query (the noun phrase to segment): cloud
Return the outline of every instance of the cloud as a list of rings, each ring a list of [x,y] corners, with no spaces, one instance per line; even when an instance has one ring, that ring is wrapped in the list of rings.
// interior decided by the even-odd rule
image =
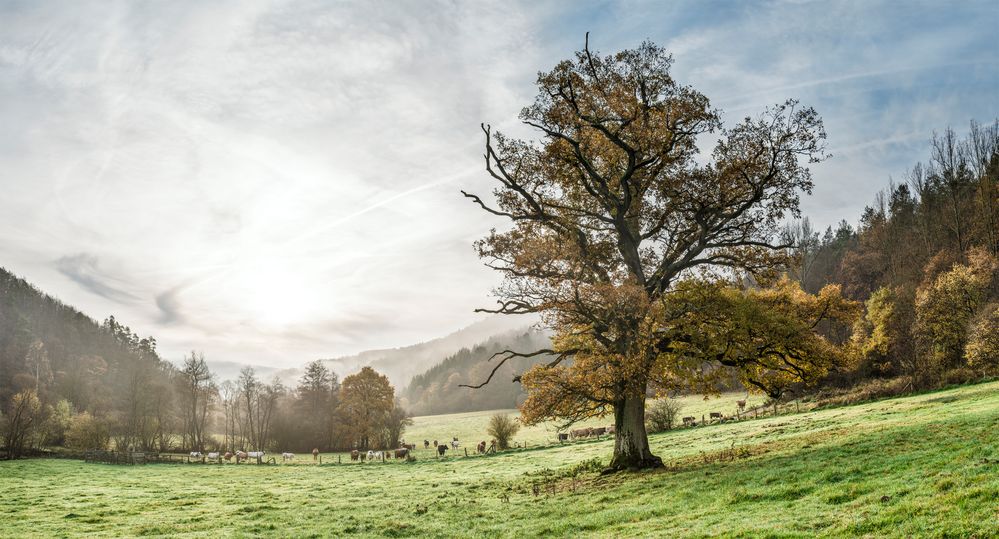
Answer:
[[[121,280],[102,272],[98,266],[98,259],[95,255],[84,253],[64,256],[56,260],[54,264],[59,272],[90,292],[99,296],[118,303],[132,302],[138,299],[136,296],[117,287],[115,283],[120,283]]]

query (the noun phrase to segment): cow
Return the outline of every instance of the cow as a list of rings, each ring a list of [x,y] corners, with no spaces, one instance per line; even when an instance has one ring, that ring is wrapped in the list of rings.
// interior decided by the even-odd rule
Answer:
[[[747,400],[738,400],[737,403],[738,408],[741,410],[745,408]]]
[[[429,449],[430,445],[430,441],[425,439],[423,442],[424,446],[425,449]]]
[[[451,447],[455,450],[457,450],[459,447],[459,442],[457,438],[454,438],[451,443]]]
[[[243,451],[239,450],[235,452],[236,459],[236,463],[239,464],[241,460],[245,460],[248,459],[248,454]]]
[[[609,425],[611,426],[606,427],[606,433],[609,434],[615,434],[616,430],[616,427],[613,425]]]
[[[712,419],[719,419],[719,420],[723,419],[723,414],[718,412],[710,412],[709,414],[709,418]]]
[[[591,435],[597,436],[601,436],[605,433],[606,429],[605,427],[596,427],[591,429]]]
[[[588,428],[583,428],[579,429],[575,429],[571,431],[572,438],[574,439],[578,438],[589,437],[592,433],[592,429]]]
[[[194,452],[190,452],[190,458],[195,459],[199,459],[203,457],[202,453],[198,451],[192,451]]]
[[[252,451],[247,453],[247,457],[256,459],[257,463],[260,464],[265,455],[265,451]]]
[[[433,442],[433,447],[438,447],[440,445],[438,441],[438,440],[435,439]]]
[[[295,457],[296,456],[292,453],[288,452],[283,452],[281,456],[282,456],[282,462],[293,461]]]
[[[696,424],[696,417],[691,416],[687,416],[682,418],[683,424],[686,426],[695,426]]]
[[[383,452],[381,451],[375,451],[373,454],[373,460],[382,460],[383,458]]]
[[[372,450],[368,450],[367,453],[367,458],[369,461],[373,461],[375,458],[375,452]]]
[[[220,457],[220,453],[218,452],[209,452],[207,455],[207,459],[214,461],[218,461]]]
[[[233,455],[234,454],[228,451],[224,454],[224,459],[227,461],[231,461]]]
[[[351,460],[354,461],[358,461],[359,459],[359,453],[361,453],[357,450],[352,450],[351,453]]]
[[[404,448],[410,451],[415,451],[416,447],[416,444],[409,444],[404,443],[403,445],[403,449]]]
[[[569,436],[567,433],[558,433],[558,441],[561,443],[567,441]]]
[[[486,452],[486,442],[481,440],[477,446],[477,452],[481,454]]]
[[[404,448],[400,449],[396,449],[394,452],[394,457],[397,459],[403,459],[408,458],[408,456],[410,449],[408,448]]]
[[[439,444],[437,447],[438,456],[444,456],[446,451],[449,449],[449,446],[445,444]]]
[[[364,452],[360,452],[359,457],[361,462],[365,462],[365,460],[367,455],[368,454]]]
[[[314,448],[312,451],[312,454],[314,461],[318,460],[319,450],[318,448]]]

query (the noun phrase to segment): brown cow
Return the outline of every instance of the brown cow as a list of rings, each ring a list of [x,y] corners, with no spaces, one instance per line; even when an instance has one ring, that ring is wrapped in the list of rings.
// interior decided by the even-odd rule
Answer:
[[[248,453],[244,452],[245,451],[238,450],[235,454],[236,459],[236,463],[239,464],[241,460],[247,460],[248,458]]]
[[[227,451],[223,456],[226,461],[231,461],[232,457],[233,457],[233,453]]]
[[[687,416],[682,418],[683,424],[692,426],[696,424],[696,417],[691,416]]]
[[[409,452],[409,448],[404,448],[402,449],[396,449],[394,452],[394,457],[397,459],[403,459],[408,457]]]
[[[596,428],[591,428],[591,435],[597,436],[601,436],[605,433],[606,429],[605,427],[594,427]]]
[[[484,441],[480,441],[477,445],[477,452],[481,454],[486,452],[486,442]]]
[[[745,408],[747,400],[738,400],[737,403],[738,408],[741,410]]]
[[[408,450],[413,451],[416,449],[416,444],[403,444],[403,447]]]
[[[351,460],[353,461],[357,461],[359,460],[360,452],[356,449],[351,451]]]

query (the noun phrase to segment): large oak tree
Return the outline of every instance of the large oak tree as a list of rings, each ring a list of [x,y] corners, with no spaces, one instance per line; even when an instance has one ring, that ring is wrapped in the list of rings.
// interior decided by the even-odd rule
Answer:
[[[536,102],[522,111],[521,120],[540,134],[537,140],[516,140],[484,126],[486,170],[497,183],[494,204],[473,193],[463,193],[488,212],[508,219],[512,225],[477,242],[477,249],[488,265],[504,274],[497,308],[482,310],[506,314],[538,313],[557,335],[553,349],[503,354],[497,367],[510,357],[554,354],[554,360],[531,371],[524,379],[534,399],[523,408],[527,421],[555,416],[572,419],[613,411],[617,427],[613,469],[661,466],[662,462],[650,452],[644,424],[644,402],[650,383],[693,378],[677,376],[692,363],[703,372],[703,360],[745,369],[746,379],[765,384],[775,371],[799,378],[819,369],[806,368],[815,358],[799,358],[785,346],[800,338],[816,350],[815,335],[777,333],[758,353],[745,344],[727,349],[696,342],[689,325],[677,322],[693,308],[688,300],[672,302],[677,283],[689,277],[722,270],[755,273],[775,267],[783,254],[777,230],[787,218],[799,216],[799,196],[813,189],[807,164],[823,158],[824,129],[816,111],[789,101],[727,129],[705,95],[672,79],[672,56],[652,43],[605,57],[591,52],[588,47],[538,77]],[[716,291],[709,293],[709,311],[726,316],[725,302],[738,306],[739,301]],[[714,134],[718,138],[710,157],[698,160],[698,136]],[[760,325],[761,311],[743,307],[745,315]],[[741,330],[732,325],[724,335],[736,338]],[[789,313],[801,302],[787,299]],[[826,318],[822,308],[812,314]]]

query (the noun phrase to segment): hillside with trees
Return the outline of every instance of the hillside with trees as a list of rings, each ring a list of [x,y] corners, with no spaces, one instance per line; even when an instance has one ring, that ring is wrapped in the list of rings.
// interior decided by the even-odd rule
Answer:
[[[497,382],[475,389],[464,387],[485,379],[493,368],[490,358],[507,350],[530,350],[550,347],[550,339],[546,333],[536,330],[532,330],[496,336],[470,348],[463,348],[423,373],[413,377],[403,394],[405,403],[415,415],[427,415],[485,410],[514,408],[523,402],[525,394],[520,384],[510,383],[516,375],[539,363],[552,360],[550,356],[542,355],[531,358],[520,358],[502,365],[495,375]]]

